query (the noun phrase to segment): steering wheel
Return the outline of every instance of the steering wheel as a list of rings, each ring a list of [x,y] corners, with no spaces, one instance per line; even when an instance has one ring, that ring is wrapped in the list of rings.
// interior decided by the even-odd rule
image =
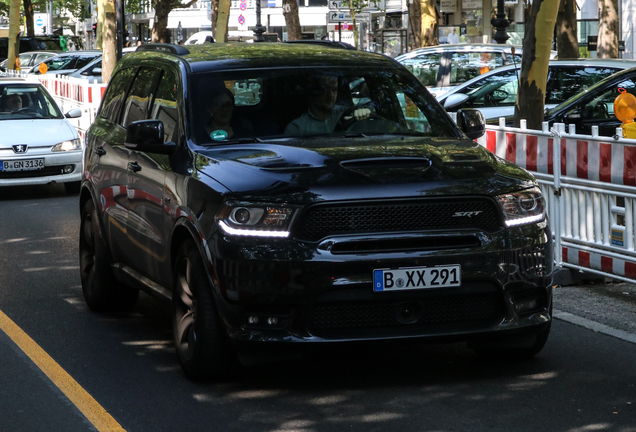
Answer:
[[[358,107],[350,107],[342,114],[334,130],[336,132],[342,132],[349,131],[354,124],[358,123],[353,114]],[[371,112],[369,117],[366,119],[358,121],[362,123],[369,121],[377,120],[381,120],[386,121],[383,117]]]
[[[19,114],[26,113],[31,113],[36,115],[42,117],[42,116],[38,111],[33,108],[27,107],[23,108],[22,108],[14,112],[15,113]]]
[[[598,102],[594,107],[593,114],[593,118],[598,119],[604,119],[609,118],[609,114],[608,109],[606,104],[602,102]]]

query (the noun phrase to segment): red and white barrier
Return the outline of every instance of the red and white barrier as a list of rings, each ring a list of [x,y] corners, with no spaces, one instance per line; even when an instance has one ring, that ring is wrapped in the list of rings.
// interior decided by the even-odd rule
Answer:
[[[545,195],[555,241],[557,263],[563,266],[600,274],[636,283],[635,217],[636,211],[636,154],[636,140],[622,138],[621,129],[617,130],[617,137],[598,137],[597,128],[593,128],[593,135],[577,135],[573,127],[566,133],[565,125],[557,124],[551,130],[545,122],[541,131],[526,129],[523,121],[520,129],[505,127],[502,119],[499,126],[488,126],[486,133],[478,142],[500,157],[517,164],[533,173],[541,185]]]

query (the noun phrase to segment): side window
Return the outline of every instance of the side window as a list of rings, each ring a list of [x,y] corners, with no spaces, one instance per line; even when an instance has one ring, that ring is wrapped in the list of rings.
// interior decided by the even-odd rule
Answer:
[[[178,101],[177,97],[179,90],[174,74],[170,72],[166,72],[162,77],[156,92],[151,111],[150,118],[163,121],[164,131],[164,142],[178,141],[178,126],[179,122]]]
[[[441,63],[442,53],[435,53],[437,54],[426,55],[407,60],[404,62],[404,66],[412,73],[426,86],[433,87],[437,86],[437,81],[438,71]]]
[[[107,119],[114,123],[118,123],[123,102],[126,94],[134,76],[135,72],[135,68],[127,68],[119,71],[112,79],[109,85],[103,100],[99,116]]]
[[[86,56],[79,56],[76,61],[74,68],[78,69],[82,68],[94,60],[94,57]]]
[[[451,61],[451,70],[450,85],[456,85],[465,82],[471,79],[503,65],[504,63],[502,53],[496,52],[470,52],[465,53],[453,53]]]
[[[152,68],[141,68],[135,78],[125,102],[125,106],[121,124],[125,127],[135,121],[147,119],[147,109],[152,98],[152,91],[155,87],[156,79],[162,71]]]
[[[470,97],[462,107],[490,107],[514,105],[518,90],[518,82],[515,70],[511,70],[495,74],[480,80],[464,89],[462,92]]]
[[[585,119],[605,119],[610,118],[615,119],[614,112],[614,101],[619,94],[618,89],[623,88],[629,93],[636,96],[636,84],[634,80],[628,79],[616,85],[614,85],[602,94],[589,102],[583,107],[583,113],[582,117]]]

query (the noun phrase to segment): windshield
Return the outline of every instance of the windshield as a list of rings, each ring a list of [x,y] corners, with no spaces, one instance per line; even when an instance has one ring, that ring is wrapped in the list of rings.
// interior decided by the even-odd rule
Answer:
[[[253,70],[194,74],[189,92],[192,116],[190,121],[192,125],[191,135],[196,143],[204,145],[239,139],[251,139],[357,135],[405,135],[458,138],[462,135],[451,120],[420,83],[409,74],[397,69],[332,68]]]
[[[32,119],[59,119],[63,117],[52,98],[44,90],[42,86],[35,84],[7,84],[5,85],[0,85],[0,121],[5,120]]]

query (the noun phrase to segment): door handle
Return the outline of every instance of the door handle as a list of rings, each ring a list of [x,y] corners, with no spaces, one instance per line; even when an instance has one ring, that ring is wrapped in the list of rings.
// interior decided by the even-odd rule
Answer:
[[[128,169],[134,172],[138,172],[141,170],[141,166],[135,161],[136,162],[129,162],[127,166],[128,166]]]
[[[103,148],[103,147],[100,146],[96,148],[95,151],[98,156],[102,156],[106,154],[106,152]]]

